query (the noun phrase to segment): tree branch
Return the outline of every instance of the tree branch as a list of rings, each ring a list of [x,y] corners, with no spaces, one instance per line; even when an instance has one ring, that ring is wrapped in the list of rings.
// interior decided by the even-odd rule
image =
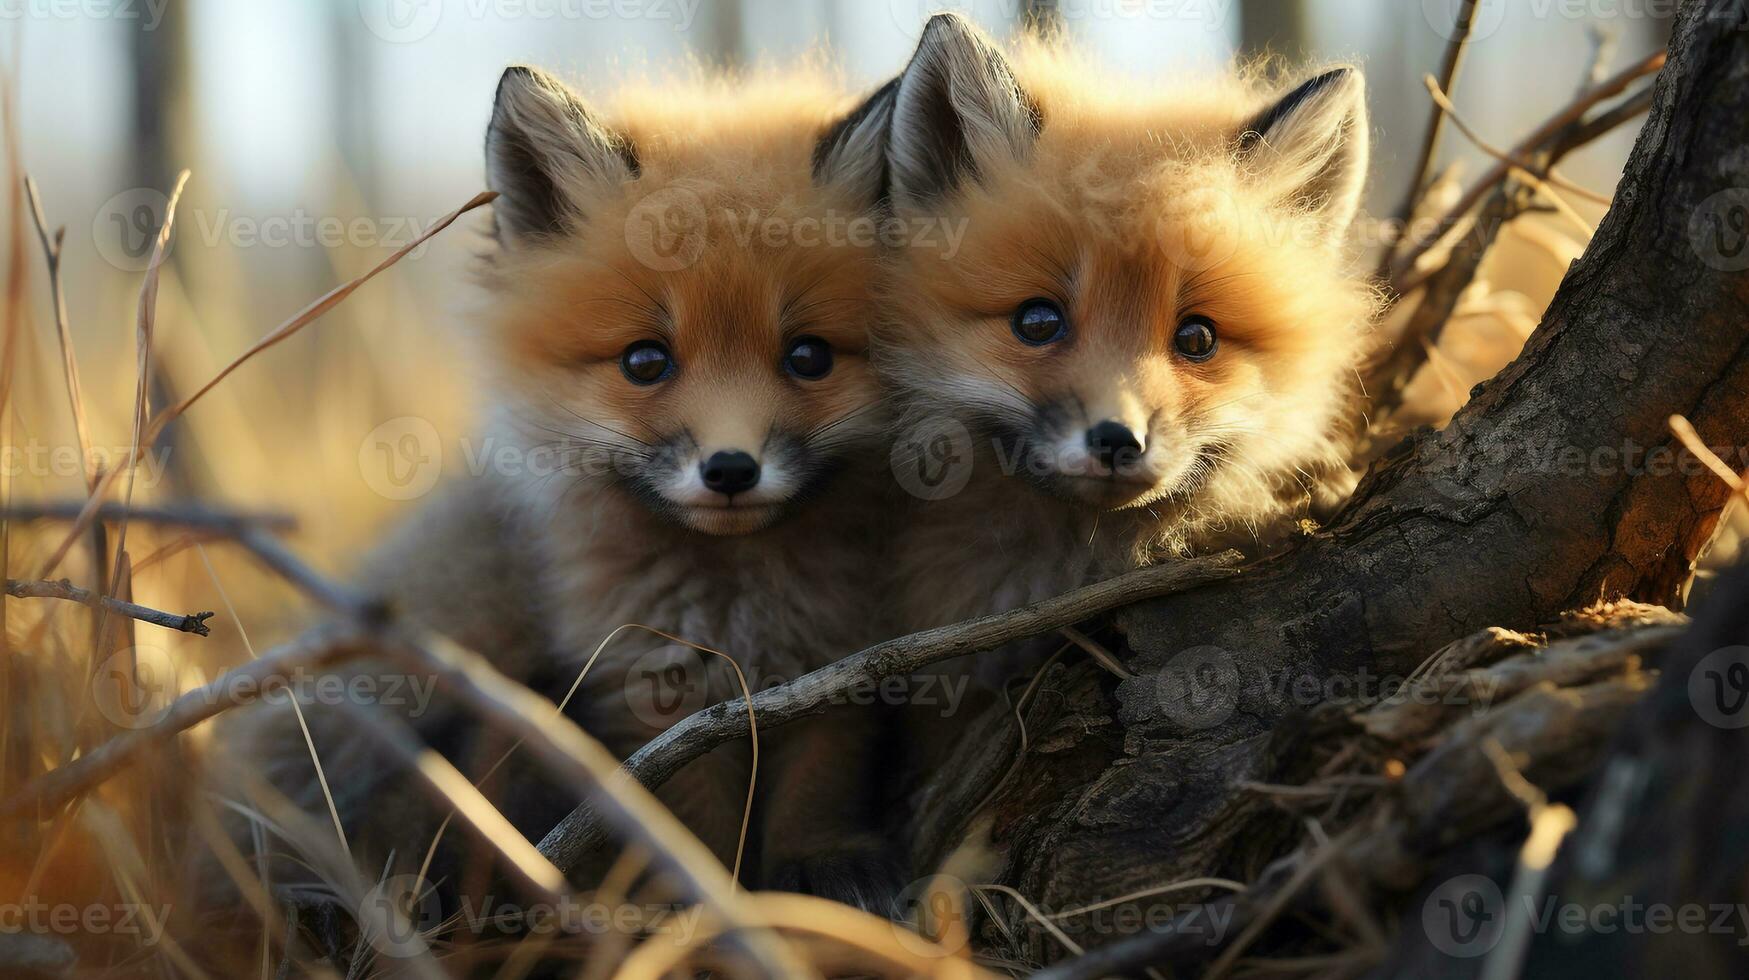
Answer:
[[[25,581],[6,579],[6,594],[15,598],[50,598],[76,602],[86,606],[103,608],[140,621],[170,629],[205,636],[211,632],[204,622],[215,614],[211,610],[186,615],[172,614],[134,603],[100,595],[89,590],[73,586],[67,578],[56,581]]]
[[[978,653],[1090,619],[1136,601],[1189,590],[1238,575],[1239,555],[1228,553],[1142,569],[1003,613],[916,633],[883,642],[753,696],[751,700],[725,701],[694,713],[657,736],[628,758],[623,768],[640,785],[653,791],[685,765],[717,747],[747,734],[747,712],[752,709],[763,731],[823,712],[837,696],[886,677],[904,675],[952,658]],[[543,838],[539,849],[568,873],[605,839],[598,817],[586,804],[574,811]]]

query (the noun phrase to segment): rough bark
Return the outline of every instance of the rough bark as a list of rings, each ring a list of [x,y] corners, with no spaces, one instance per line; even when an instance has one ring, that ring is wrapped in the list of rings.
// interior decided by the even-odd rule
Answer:
[[[1378,462],[1327,529],[1237,579],[1135,606],[1119,617],[1138,676],[1115,685],[1096,670],[1072,669],[1051,680],[1062,696],[1036,698],[1024,768],[990,807],[992,839],[1008,856],[999,878],[1047,908],[1062,909],[1195,875],[1253,873],[1272,836],[1291,832],[1236,780],[1271,778],[1293,738],[1292,719],[1328,697],[1332,677],[1402,677],[1442,644],[1492,625],[1529,630],[1608,595],[1679,607],[1693,563],[1714,529],[1728,490],[1683,451],[1666,429],[1669,415],[1684,414],[1711,447],[1741,446],[1749,425],[1749,252],[1739,255],[1749,194],[1749,157],[1741,121],[1749,116],[1749,38],[1736,5],[1718,0],[1684,7],[1649,116],[1627,166],[1613,206],[1518,359],[1482,387],[1444,431],[1415,433]],[[980,755],[1004,746],[967,744],[964,764],[947,767],[944,779],[991,768]],[[1039,960],[1065,955],[1053,939],[1033,928]],[[922,857],[939,855],[947,841],[924,840]],[[1075,937],[1088,946],[1114,938],[1090,933]],[[1008,924],[1027,930],[1018,910]]]

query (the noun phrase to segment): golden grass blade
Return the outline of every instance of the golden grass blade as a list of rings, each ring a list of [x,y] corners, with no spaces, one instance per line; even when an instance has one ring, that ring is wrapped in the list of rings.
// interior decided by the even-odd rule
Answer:
[[[343,852],[350,860],[352,852],[323,766],[301,706],[295,692],[290,692],[287,699],[292,708],[318,779],[318,783],[329,811],[335,831]],[[196,544],[198,554],[209,576],[238,632],[250,659],[255,661],[258,657],[244,625],[203,546]]]
[[[439,220],[420,235],[364,274],[330,291],[269,332],[188,397],[163,413],[155,420],[151,431],[154,436],[169,422],[180,415],[215,386],[258,353],[283,341],[342,302],[358,288],[398,262],[408,254],[445,229],[462,215],[494,200],[499,195],[493,191],[485,191],[476,195],[466,203]]]
[[[149,381],[151,335],[153,330],[158,278],[173,225],[176,206],[191,172],[183,170],[178,176],[166,204],[164,219],[160,227],[142,283],[136,327],[136,387],[133,430],[128,457],[124,465],[107,471],[96,483],[83,509],[66,536],[46,562],[39,578],[49,578],[90,524],[109,486],[124,472],[128,475],[127,505],[131,505],[135,469],[145,437],[146,394]],[[116,570],[110,586],[111,595],[119,582],[121,556],[125,549],[127,524],[125,514],[118,526],[115,552]]]

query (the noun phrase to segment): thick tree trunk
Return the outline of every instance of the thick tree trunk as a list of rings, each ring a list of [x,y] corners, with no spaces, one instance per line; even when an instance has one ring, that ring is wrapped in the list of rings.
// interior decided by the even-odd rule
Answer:
[[[1290,763],[1300,717],[1335,693],[1369,693],[1332,679],[1403,677],[1442,645],[1490,625],[1529,630],[1603,597],[1622,596],[1678,608],[1695,559],[1714,530],[1728,489],[1680,448],[1666,426],[1671,414],[1686,415],[1709,446],[1737,446],[1749,431],[1749,165],[1743,120],[1749,117],[1749,39],[1736,3],[1716,0],[1683,8],[1655,99],[1609,213],[1517,360],[1478,391],[1445,431],[1417,433],[1379,461],[1332,524],[1287,553],[1233,579],[1131,608],[1119,617],[1137,676],[1117,684],[1095,668],[1060,669],[1046,682],[1059,696],[1033,698],[1028,755],[989,809],[991,840],[1007,854],[999,880],[1057,911],[1202,874],[1250,878],[1304,828],[1235,783],[1272,780]],[[963,760],[940,779],[1004,770],[990,760],[1013,750],[1013,738],[966,739]],[[920,830],[956,834],[963,826],[939,800],[979,798],[979,793],[930,787]],[[1007,923],[1041,961],[1062,958],[1063,947],[1015,908]],[[1118,937],[1067,919],[1061,926],[1091,947]],[[926,839],[919,863],[939,857],[952,838]],[[1006,716],[983,722],[986,733],[1010,729]]]

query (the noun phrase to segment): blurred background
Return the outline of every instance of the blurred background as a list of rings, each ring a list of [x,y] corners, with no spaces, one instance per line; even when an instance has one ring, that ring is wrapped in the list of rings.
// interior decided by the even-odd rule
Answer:
[[[1429,113],[1421,76],[1436,69],[1460,0],[372,0],[0,0],[22,168],[37,180],[49,227],[66,226],[63,269],[73,338],[99,463],[119,463],[129,442],[137,292],[167,190],[179,168],[192,169],[158,302],[154,399],[159,406],[194,389],[250,342],[324,291],[367,270],[482,188],[481,142],[497,77],[507,63],[531,62],[564,74],[586,94],[697,62],[738,69],[824,50],[853,88],[874,87],[902,66],[930,12],[959,9],[1000,37],[1040,24],[1058,28],[1134,78],[1273,52],[1294,61],[1356,60],[1368,71],[1377,153],[1369,210],[1387,216],[1403,195]],[[482,215],[468,216],[292,340],[246,366],[171,428],[140,474],[139,500],[192,496],[298,514],[298,547],[326,569],[343,569],[381,523],[411,510],[439,472],[465,468],[482,447],[468,440],[474,404],[464,344],[473,294],[465,273],[482,244]],[[1482,0],[1455,104],[1483,136],[1507,146],[1574,96],[1600,51],[1614,69],[1664,44],[1669,4],[1637,0]],[[84,493],[41,252],[26,216],[23,263],[30,282],[5,474],[14,497],[70,498]],[[1584,238],[1566,229],[1554,246],[1496,248],[1493,288],[1515,298],[1509,356]],[[140,602],[222,609],[204,565],[185,554],[135,584]],[[1564,163],[1565,177],[1606,195],[1612,188],[1635,132],[1629,125]],[[264,633],[285,625],[285,595],[254,578],[235,587],[244,620],[259,619]],[[154,638],[232,660],[240,654],[218,618],[214,639]],[[1475,174],[1483,156],[1448,127],[1440,159]],[[11,568],[29,570],[33,541],[14,541]],[[1574,202],[1593,221],[1602,207]],[[1445,378],[1454,400],[1468,386]]]

